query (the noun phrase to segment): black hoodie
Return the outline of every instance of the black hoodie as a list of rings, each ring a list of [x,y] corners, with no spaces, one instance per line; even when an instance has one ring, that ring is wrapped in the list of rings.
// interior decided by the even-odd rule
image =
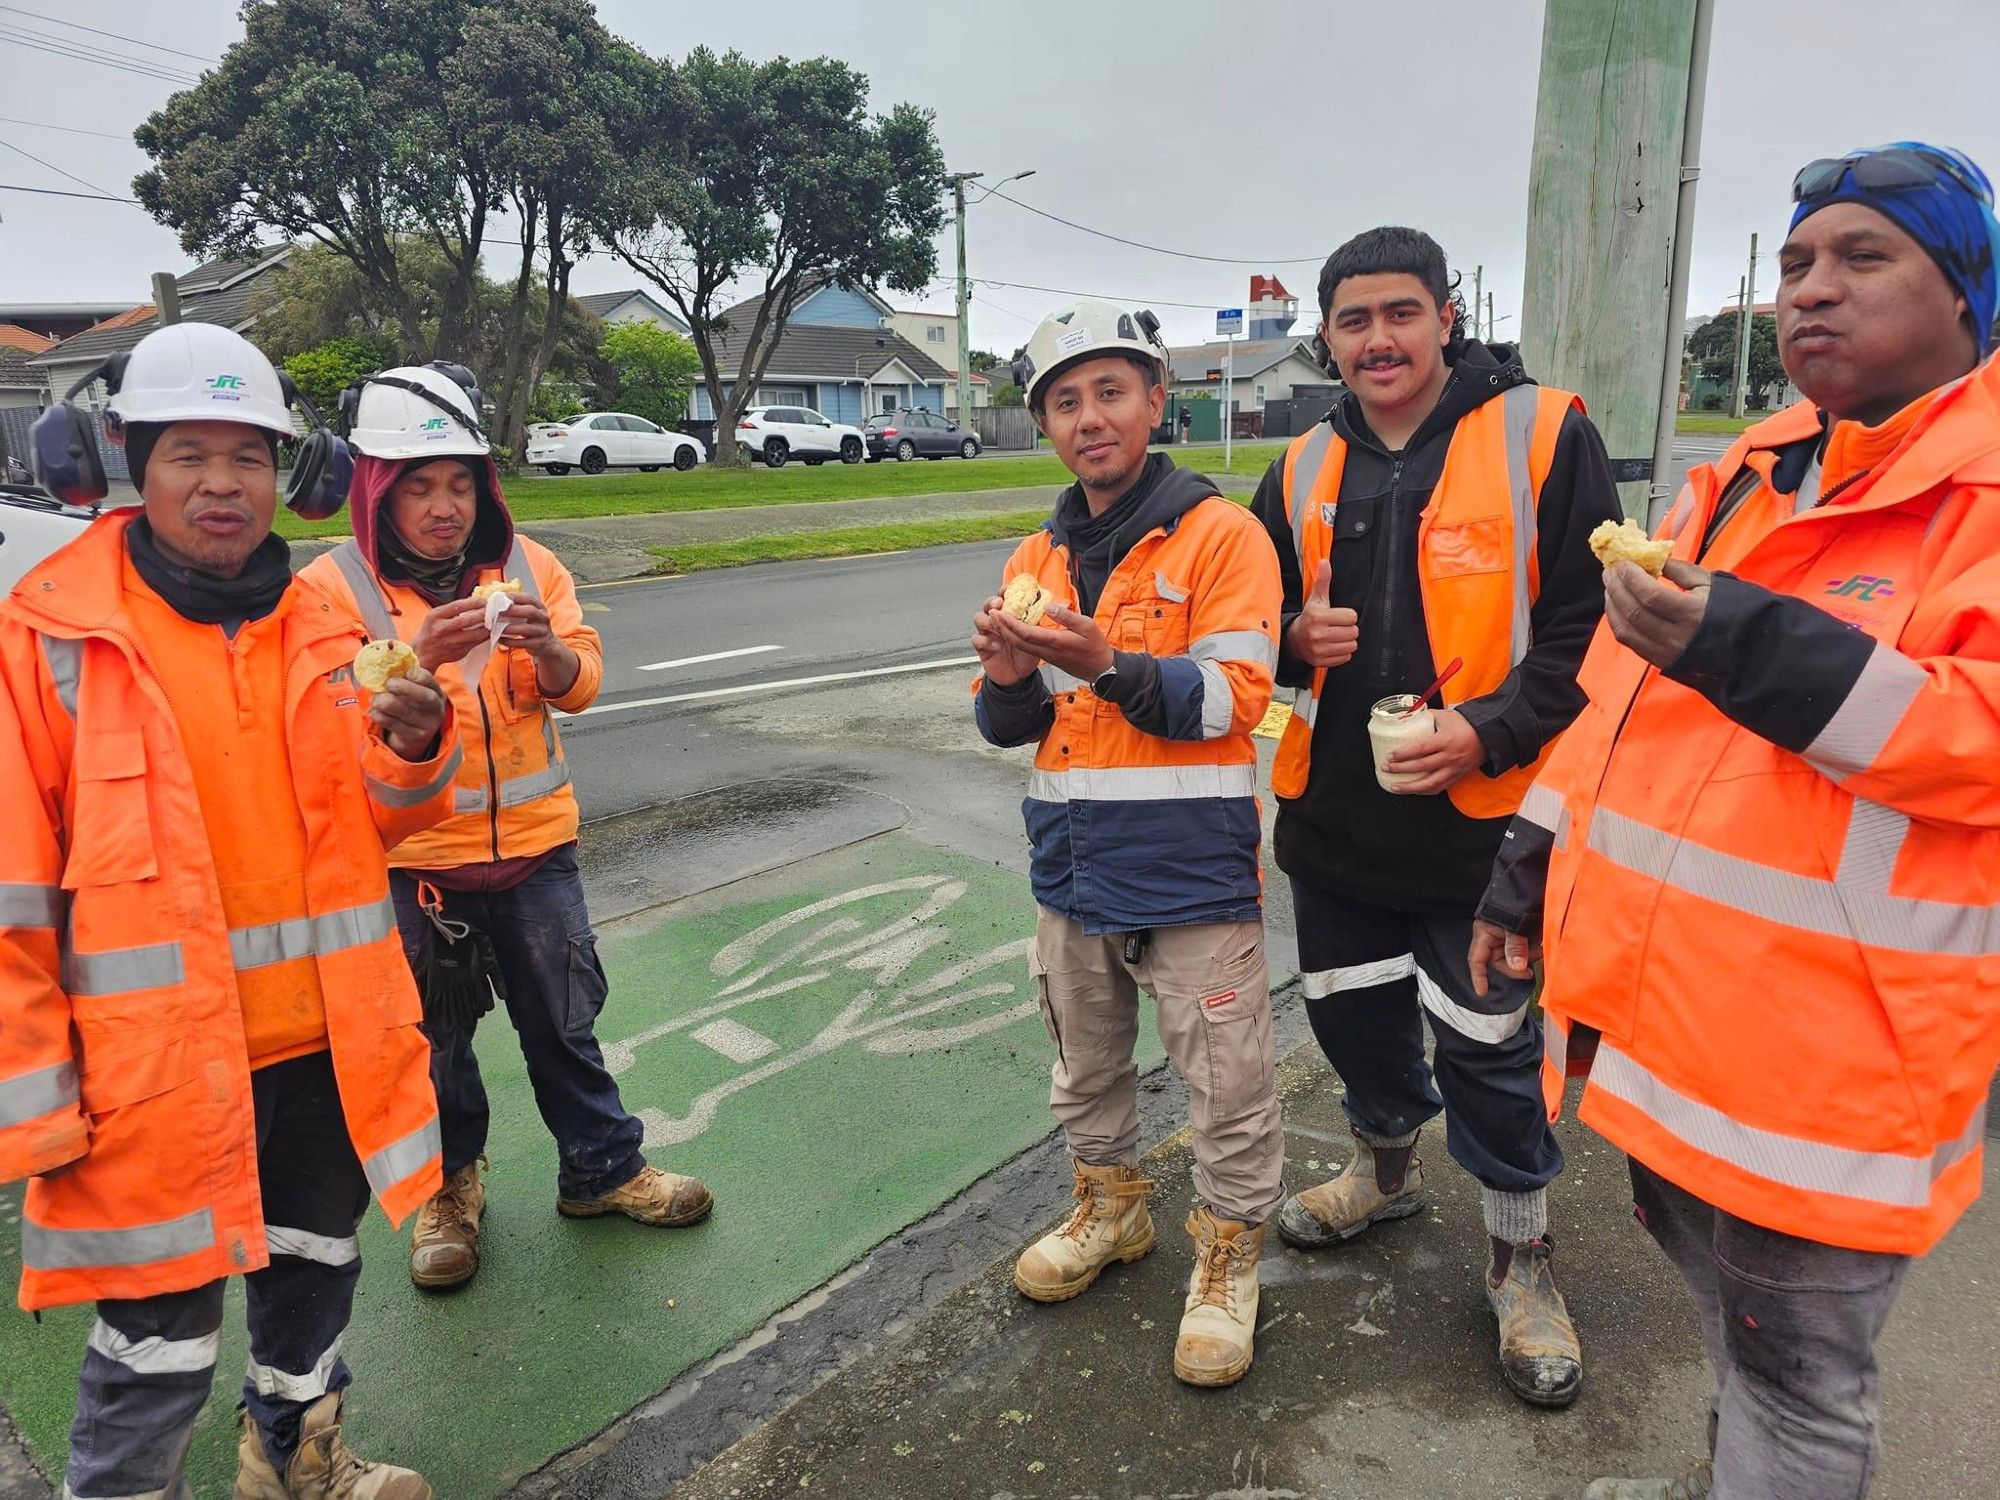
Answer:
[[[1359,646],[1350,662],[1328,672],[1314,733],[1309,780],[1301,798],[1279,801],[1273,855],[1288,875],[1357,901],[1392,909],[1470,915],[1481,897],[1509,818],[1475,819],[1460,813],[1447,794],[1401,797],[1378,786],[1366,724],[1370,706],[1387,695],[1417,692],[1437,674],[1421,599],[1417,562],[1417,533],[1457,424],[1478,406],[1516,385],[1532,384],[1513,345],[1467,343],[1457,356],[1437,406],[1400,452],[1390,453],[1368,428],[1357,396],[1344,392],[1327,419],[1347,446],[1336,514],[1330,603],[1359,614]],[[1602,571],[1585,542],[1594,526],[1622,515],[1602,440],[1589,419],[1572,410],[1562,425],[1538,510],[1539,595],[1531,615],[1533,646],[1495,692],[1456,706],[1481,737],[1489,777],[1535,761],[1544,745],[1572,721],[1585,701],[1574,679],[1603,610]],[[1303,607],[1304,588],[1285,501],[1282,458],[1266,474],[1252,503],[1278,550],[1285,591],[1285,631]],[[1281,646],[1277,680],[1282,686],[1309,687],[1312,669]]]

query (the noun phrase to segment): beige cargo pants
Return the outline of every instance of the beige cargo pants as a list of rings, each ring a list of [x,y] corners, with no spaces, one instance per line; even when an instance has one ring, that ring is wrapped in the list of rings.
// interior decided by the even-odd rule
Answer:
[[[1145,989],[1157,1002],[1159,1034],[1174,1065],[1189,1086],[1197,1193],[1221,1217],[1261,1225],[1282,1202],[1283,1139],[1275,1086],[1268,976],[1260,921],[1154,928],[1133,963],[1125,961],[1126,934],[1087,936],[1078,924],[1042,907],[1029,963],[1055,1054],[1050,1102],[1076,1159],[1095,1167],[1136,1163],[1140,1136],[1134,1055],[1138,1031],[1138,990]]]

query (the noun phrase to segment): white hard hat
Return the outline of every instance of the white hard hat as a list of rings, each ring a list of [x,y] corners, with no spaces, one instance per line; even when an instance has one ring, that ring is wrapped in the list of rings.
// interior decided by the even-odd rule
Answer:
[[[1081,360],[1113,354],[1131,354],[1153,363],[1157,381],[1165,383],[1169,354],[1158,332],[1158,321],[1150,311],[1131,311],[1112,303],[1081,299],[1043,320],[1034,331],[1025,350],[1025,402],[1033,408],[1039,390],[1058,371]]]
[[[207,420],[239,422],[289,437],[294,433],[283,382],[267,357],[244,337],[224,327],[202,322],[183,322],[158,329],[139,341],[126,361],[106,409],[110,416],[125,424]]]
[[[396,367],[363,378],[351,404],[342,403],[349,420],[347,440],[357,452],[377,458],[396,459],[443,456],[484,456],[490,452],[474,397],[459,382],[435,367]]]

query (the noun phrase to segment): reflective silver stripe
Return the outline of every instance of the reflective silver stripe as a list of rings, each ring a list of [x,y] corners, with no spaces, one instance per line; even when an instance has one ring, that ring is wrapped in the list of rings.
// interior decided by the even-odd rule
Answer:
[[[1857,1150],[1770,1131],[1738,1121],[1680,1092],[1605,1039],[1600,1043],[1591,1076],[1591,1087],[1611,1094],[1693,1149],[1769,1181],[1805,1191],[1830,1194],[1898,1208],[1922,1208],[1930,1202],[1933,1184],[1951,1165],[1979,1150],[1984,1127],[1983,1105],[1961,1135],[1923,1156]]]
[[[1416,971],[1418,999],[1425,1008],[1461,1035],[1482,1043],[1497,1045],[1511,1039],[1524,1023],[1529,1008],[1526,1000],[1515,1010],[1501,1014],[1489,1014],[1475,1011],[1458,1004],[1419,966]]]
[[[1028,797],[1046,801],[1139,801],[1242,797],[1255,795],[1256,764],[1101,768],[1076,768],[1066,772],[1037,770],[1031,773]]]
[[[1559,1077],[1567,1077],[1567,1061],[1568,1027],[1563,1021],[1544,1010],[1542,1017],[1544,1066],[1553,1068]]]
[[[1293,466],[1288,509],[1295,542],[1295,548],[1303,572],[1304,560],[1303,537],[1307,507],[1335,437],[1330,421],[1323,420],[1313,427]]]
[[[484,788],[457,788],[453,795],[453,811],[455,815],[484,811],[488,805],[488,797]]]
[[[1189,596],[1188,590],[1178,588],[1171,583],[1163,572],[1156,570],[1154,580],[1157,593],[1163,598],[1175,603],[1185,603]]]
[[[333,953],[384,938],[396,930],[393,903],[387,898],[313,917],[293,919],[230,931],[233,964],[239,971],[317,954]]]
[[[397,637],[397,627],[383,599],[381,586],[354,539],[350,539],[332,550],[336,565],[344,576],[354,597],[364,627],[372,639],[388,639]]]
[[[1227,675],[1219,663],[1211,660],[1199,660],[1196,665],[1203,688],[1201,738],[1211,740],[1226,736],[1230,730],[1234,713],[1233,691]]]
[[[79,1098],[77,1071],[73,1058],[0,1081],[0,1129],[39,1118],[64,1106],[77,1103]]]
[[[1197,660],[1250,662],[1274,671],[1277,663],[1277,647],[1274,640],[1260,630],[1237,630],[1211,633],[1197,638],[1191,643],[1187,654]]]
[[[1537,545],[1537,499],[1530,458],[1540,403],[1540,389],[1532,384],[1510,387],[1502,396],[1507,472],[1513,508],[1513,602],[1511,636],[1511,661],[1519,663],[1532,645],[1530,567]]]
[[[565,762],[560,760],[540,771],[502,780],[499,791],[499,807],[504,808],[517,806],[548,795],[571,783],[571,774]]]
[[[88,953],[69,950],[62,955],[62,984],[73,995],[103,996],[182,983],[185,976],[181,944],[176,941],[127,949]]]
[[[261,1396],[296,1402],[311,1402],[325,1395],[335,1366],[340,1359],[344,1333],[337,1336],[308,1373],[294,1374],[249,1359],[247,1366],[247,1377]]]
[[[1907,817],[1857,798],[1839,873],[1831,881],[1775,869],[1683,840],[1601,807],[1592,815],[1588,846],[1610,861],[1692,896],[1785,926],[1895,951],[1975,956],[2000,953],[2000,908],[1897,897],[1887,893],[1887,878],[1908,829]]]
[[[441,1137],[439,1123],[434,1117],[416,1131],[369,1157],[364,1163],[364,1172],[373,1190],[380,1195],[421,1169],[433,1157],[441,1154]]]
[[[330,1267],[338,1268],[351,1264],[359,1258],[358,1238],[352,1237],[330,1237],[299,1229],[266,1225],[267,1247],[271,1255],[287,1255]]]
[[[1518,815],[1526,821],[1544,829],[1552,835],[1556,848],[1566,848],[1570,817],[1561,795],[1537,781],[1529,787]]]
[[[1812,743],[1801,753],[1806,761],[1836,781],[1871,768],[1913,703],[1928,685],[1929,675],[1921,665],[1891,646],[1878,642],[1845,700]]]
[[[87,1339],[87,1347],[115,1363],[142,1375],[194,1373],[213,1368],[219,1351],[220,1331],[189,1339],[168,1339],[157,1336],[132,1339],[98,1318]]]
[[[58,698],[73,720],[77,715],[82,649],[82,641],[75,639],[53,637],[40,633],[39,640]]]
[[[1315,725],[1318,704],[1318,700],[1311,687],[1303,687],[1294,690],[1293,712],[1310,728]]]
[[[384,806],[398,808],[418,806],[436,796],[454,780],[463,762],[463,746],[456,744],[431,780],[414,787],[395,786],[371,775],[364,778],[369,796]],[[457,796],[465,795],[462,791],[453,799],[456,811]],[[484,806],[484,795],[482,790],[480,806]]]
[[[19,928],[55,928],[60,924],[63,908],[63,893],[58,886],[26,883],[0,883],[0,926]]]
[[[1306,998],[1321,998],[1348,991],[1376,986],[1415,974],[1414,954],[1405,954],[1397,957],[1316,971],[1300,973],[1299,978],[1302,993]]]
[[[1084,681],[1051,664],[1043,663],[1038,670],[1042,682],[1051,694],[1058,694],[1076,690],[1087,685]]]
[[[25,1218],[21,1221],[23,1265],[39,1270],[145,1265],[179,1258],[213,1247],[215,1236],[210,1210],[203,1208],[178,1219],[124,1229],[75,1230],[50,1228]]]

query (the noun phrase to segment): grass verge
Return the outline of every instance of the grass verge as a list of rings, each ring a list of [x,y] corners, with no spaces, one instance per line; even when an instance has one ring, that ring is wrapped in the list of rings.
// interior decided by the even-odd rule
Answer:
[[[757,563],[860,556],[949,544],[1024,537],[1047,518],[1047,511],[1037,510],[997,516],[947,518],[929,521],[873,525],[647,549],[661,561],[654,571],[663,575]]]
[[[1721,414],[1705,413],[1682,413],[1676,419],[1676,433],[1684,435],[1723,435],[1734,436],[1753,424],[1764,419],[1769,413],[1753,412],[1742,418],[1736,418]]]

